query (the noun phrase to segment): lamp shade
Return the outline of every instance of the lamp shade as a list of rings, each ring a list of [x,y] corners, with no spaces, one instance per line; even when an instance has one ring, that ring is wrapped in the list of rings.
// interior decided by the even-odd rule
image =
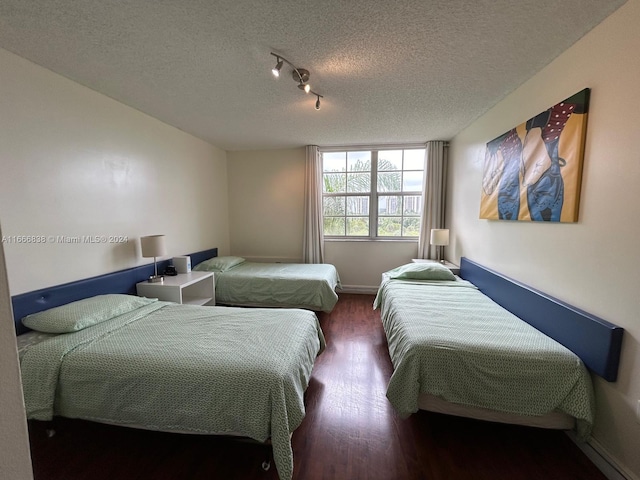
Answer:
[[[141,251],[143,257],[158,257],[166,255],[165,235],[152,235],[150,236],[141,237]]]
[[[449,229],[432,229],[431,231],[430,242],[432,245],[443,246],[449,245]]]

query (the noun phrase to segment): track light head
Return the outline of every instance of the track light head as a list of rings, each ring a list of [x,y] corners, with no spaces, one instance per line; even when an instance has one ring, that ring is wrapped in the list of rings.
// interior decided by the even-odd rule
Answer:
[[[272,69],[272,73],[275,77],[279,77],[280,75],[280,71],[283,65],[283,60],[279,57],[275,57],[277,58],[277,62],[276,66]]]
[[[319,110],[321,106],[320,103],[320,95],[317,95],[317,99],[315,105],[315,109],[318,110]]]
[[[298,88],[302,90],[306,93],[309,93],[311,90],[311,88],[309,84],[308,83],[304,84],[305,83],[299,83],[298,86]]]

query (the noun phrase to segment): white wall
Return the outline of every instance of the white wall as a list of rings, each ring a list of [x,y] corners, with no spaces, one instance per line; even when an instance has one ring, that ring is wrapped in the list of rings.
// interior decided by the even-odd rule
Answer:
[[[0,215],[8,281],[5,275],[5,257],[0,255],[0,400],[0,478],[32,479],[27,432],[17,358],[14,328],[9,296],[28,291],[151,262],[139,256],[139,236],[165,232],[170,256],[218,246],[222,255],[229,252],[226,156],[225,152],[130,108],[0,49]],[[64,243],[48,237],[113,235],[129,237],[126,243]],[[43,239],[45,243],[17,243],[18,239],[27,236]]]
[[[640,254],[636,245],[640,234],[640,204],[637,193],[640,182],[640,158],[638,154],[638,117],[640,102],[640,58],[636,53],[640,48],[637,26],[640,22],[640,0],[631,0],[543,70],[451,141],[448,210],[447,222],[452,234],[452,244],[448,250],[448,257],[454,260],[466,256],[625,328],[622,356],[618,382],[612,384],[596,378],[597,415],[594,432],[595,446],[601,445],[628,474],[640,478],[640,426],[634,417],[640,393],[640,318],[638,314],[638,288],[640,277]],[[546,224],[479,220],[481,178],[485,143],[585,87],[591,88],[591,94],[579,221],[574,224]]]
[[[228,152],[229,204],[231,250],[233,254],[252,260],[302,262],[304,199],[305,148],[295,149]],[[375,292],[383,272],[407,262],[417,255],[417,242],[398,242],[326,241],[325,246],[325,261],[336,266],[345,290],[352,291]]]
[[[410,262],[412,258],[417,258],[417,241],[325,241],[325,261],[336,266],[340,276],[343,290],[348,292],[361,293],[375,293],[381,281],[382,273],[396,267]]]
[[[305,162],[305,148],[296,149],[228,152],[229,223],[232,254],[252,260],[301,262],[302,256],[303,213]]]
[[[226,156],[225,152],[163,123],[12,54],[0,48],[0,214],[5,236],[39,236],[46,243],[24,244],[4,241],[11,295],[151,262],[140,255],[139,236],[166,233],[169,257],[218,246],[222,255],[229,251]],[[123,235],[129,239],[127,243],[65,244],[50,237]]]
[[[29,480],[33,478],[30,455],[29,442],[22,391],[15,335],[15,331],[6,272],[3,247],[0,243],[0,363],[1,367],[0,372],[0,416],[0,479]]]

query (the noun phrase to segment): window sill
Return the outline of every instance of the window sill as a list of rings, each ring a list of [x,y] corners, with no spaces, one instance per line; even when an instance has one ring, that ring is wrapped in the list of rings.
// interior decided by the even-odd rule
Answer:
[[[324,241],[327,242],[344,242],[348,243],[355,242],[368,242],[379,243],[418,243],[418,239],[396,238],[398,239],[390,238],[378,238],[374,239],[370,238],[325,238]]]

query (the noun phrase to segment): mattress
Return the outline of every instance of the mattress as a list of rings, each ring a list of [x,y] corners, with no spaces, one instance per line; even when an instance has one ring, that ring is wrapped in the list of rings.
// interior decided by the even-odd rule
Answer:
[[[243,306],[258,306],[302,308],[318,311],[330,312],[337,302],[338,296],[335,289],[340,286],[340,280],[336,268],[329,264],[297,264],[244,262],[226,271],[215,273],[216,293],[216,303]]]
[[[305,412],[303,397],[315,359],[324,347],[324,338],[314,312],[284,309],[275,312],[271,310],[179,305],[166,302],[156,302],[76,332],[40,337],[22,349],[21,366],[27,416],[31,419],[50,420],[54,415],[156,430],[208,434],[241,435],[262,442],[271,439],[275,463],[281,479],[292,478],[293,460],[290,438],[303,419]]]
[[[430,395],[454,404],[512,414],[534,417],[560,412],[575,418],[578,436],[587,438],[593,425],[594,401],[590,375],[579,357],[569,350],[496,304],[468,282],[458,279],[454,281],[385,280],[380,288],[373,307],[379,307],[394,370],[387,389],[387,397],[401,416],[407,416],[419,409],[421,395]]]

